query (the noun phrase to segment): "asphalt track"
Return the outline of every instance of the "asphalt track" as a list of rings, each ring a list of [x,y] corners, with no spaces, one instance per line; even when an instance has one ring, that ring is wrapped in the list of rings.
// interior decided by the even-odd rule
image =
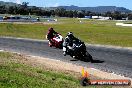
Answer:
[[[52,47],[52,48],[48,46],[48,42],[46,41],[38,40],[24,39],[8,38],[0,37],[0,49],[10,51],[16,52],[28,55],[32,55],[44,57],[48,58],[55,59],[71,63],[87,67],[92,68],[98,69],[104,71],[117,74],[117,75],[121,75],[127,77],[132,78],[132,50],[126,49],[120,49],[99,47],[91,46],[87,46],[87,51],[93,56],[94,62],[95,63],[85,62],[80,60],[76,60],[67,55],[68,56],[63,56],[62,51],[61,49],[57,49]]]

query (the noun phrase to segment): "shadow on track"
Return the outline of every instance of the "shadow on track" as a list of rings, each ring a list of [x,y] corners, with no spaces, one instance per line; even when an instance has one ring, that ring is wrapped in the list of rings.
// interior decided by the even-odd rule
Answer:
[[[104,63],[104,61],[93,58],[91,55],[88,57],[87,58],[85,61],[85,62],[98,63]]]
[[[104,61],[98,60],[94,60],[90,63],[104,63]]]
[[[76,59],[71,59],[73,60],[69,60],[72,61],[80,61]]]
[[[105,61],[95,59],[91,58],[92,59],[82,59],[84,60],[80,59],[72,59],[69,61],[79,61],[80,60],[81,61],[94,63],[104,63]]]
[[[94,63],[103,63],[105,62],[101,60],[97,60],[94,59],[90,60],[81,60],[81,61]]]

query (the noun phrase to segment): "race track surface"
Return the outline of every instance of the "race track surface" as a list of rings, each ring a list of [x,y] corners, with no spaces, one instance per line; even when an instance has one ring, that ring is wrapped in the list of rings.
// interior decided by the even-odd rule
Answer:
[[[93,56],[94,62],[95,63],[85,62],[80,60],[76,60],[67,55],[68,56],[63,56],[63,54],[62,49],[57,49],[53,47],[52,48],[48,46],[48,42],[46,41],[32,40],[28,39],[24,39],[8,38],[0,37],[0,49],[10,51],[16,52],[28,55],[33,55],[55,59],[71,63],[87,67],[92,68],[94,68],[102,70],[108,72],[114,72],[116,74],[123,75],[123,76],[132,78],[132,50],[125,49],[127,50],[122,49],[106,48],[90,46],[87,46],[87,51]]]

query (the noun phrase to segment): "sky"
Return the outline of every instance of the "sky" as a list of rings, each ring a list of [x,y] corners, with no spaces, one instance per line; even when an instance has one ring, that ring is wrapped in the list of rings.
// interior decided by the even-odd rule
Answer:
[[[29,5],[32,6],[47,7],[52,7],[61,6],[63,5],[68,6],[73,5],[81,7],[88,7],[103,6],[111,6],[124,7],[128,9],[132,10],[132,0],[0,0],[1,1],[11,2],[15,2],[19,4],[21,4],[23,2],[29,2]]]

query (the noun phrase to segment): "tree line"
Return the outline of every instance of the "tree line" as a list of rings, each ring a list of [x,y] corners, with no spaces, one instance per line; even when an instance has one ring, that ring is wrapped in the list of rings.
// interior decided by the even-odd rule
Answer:
[[[98,16],[111,17],[111,21],[113,19],[118,20],[122,20],[124,18],[128,18],[128,20],[132,20],[132,13],[122,13],[117,11],[113,12],[99,13],[88,11],[83,10],[79,11],[73,10],[75,11],[69,10],[71,11],[61,8],[57,8],[54,10],[45,10],[39,7],[33,6],[28,6],[29,3],[27,2],[23,2],[21,5],[13,6],[6,7],[5,5],[0,6],[0,14],[12,14],[16,15],[17,14],[23,15],[27,15],[31,14],[29,15],[45,16],[51,16],[56,17],[54,16],[65,17],[69,17],[74,18],[72,17],[77,18],[77,17],[80,18],[84,18],[86,16]]]

